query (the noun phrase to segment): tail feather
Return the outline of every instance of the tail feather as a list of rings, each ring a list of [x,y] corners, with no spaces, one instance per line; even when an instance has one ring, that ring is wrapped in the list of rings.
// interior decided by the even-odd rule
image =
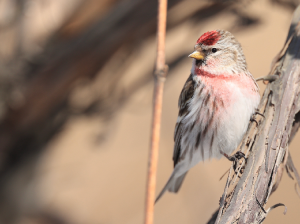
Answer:
[[[173,172],[171,176],[165,186],[157,197],[155,201],[155,203],[160,199],[165,192],[167,190],[174,193],[178,192],[187,173],[187,172],[178,177],[175,177],[175,172]]]

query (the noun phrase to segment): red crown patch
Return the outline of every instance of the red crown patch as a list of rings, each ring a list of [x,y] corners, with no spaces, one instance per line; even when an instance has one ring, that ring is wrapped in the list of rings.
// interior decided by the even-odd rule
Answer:
[[[213,30],[215,31],[210,31],[205,33],[197,40],[197,44],[200,44],[201,43],[208,46],[211,45],[213,45],[219,40],[221,36],[218,31],[217,31]]]

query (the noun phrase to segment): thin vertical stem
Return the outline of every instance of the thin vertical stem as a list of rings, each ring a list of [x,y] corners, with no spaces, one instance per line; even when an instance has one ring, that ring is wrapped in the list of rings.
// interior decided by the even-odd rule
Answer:
[[[165,64],[165,45],[166,27],[167,5],[167,0],[158,0],[158,18],[157,41],[157,52],[156,65],[154,74],[155,78],[155,82],[153,100],[154,103],[153,108],[152,129],[151,138],[151,145],[150,149],[148,171],[147,182],[146,203],[145,220],[145,224],[152,224],[154,215],[154,202],[155,198],[156,178],[158,158],[159,143],[160,137],[160,130],[162,107],[162,102],[164,83],[166,77],[167,71],[167,67]]]

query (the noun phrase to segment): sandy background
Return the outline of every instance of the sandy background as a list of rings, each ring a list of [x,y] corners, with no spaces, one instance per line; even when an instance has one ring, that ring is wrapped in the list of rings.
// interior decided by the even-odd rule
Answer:
[[[26,182],[18,192],[18,202],[13,202],[22,214],[16,223],[41,223],[38,218],[31,215],[38,211],[54,214],[66,223],[83,224],[139,224],[143,222],[144,203],[147,161],[149,147],[153,81],[145,83],[130,96],[107,123],[102,117],[78,115],[70,118],[62,130],[51,140],[34,166],[30,181]],[[244,29],[236,28],[236,17],[226,10],[212,17],[206,19],[199,24],[192,20],[187,20],[179,25],[168,29],[166,43],[167,62],[171,66],[165,86],[157,185],[157,193],[163,187],[172,171],[173,133],[178,111],[177,102],[182,86],[190,73],[191,60],[186,56],[192,52],[195,41],[204,32],[215,29],[223,29],[231,31],[241,43],[248,63],[249,69],[256,78],[267,74],[273,58],[283,45],[289,27],[292,10],[265,0],[245,3],[244,11],[260,21],[256,25]],[[225,184],[225,179],[219,181],[220,176],[230,167],[230,162],[224,159],[199,164],[189,172],[179,193],[175,194],[166,193],[155,207],[155,224],[206,223],[216,209]],[[127,64],[116,72],[122,72],[122,83],[123,91],[130,91],[130,84],[140,76],[151,76],[155,57],[155,35],[141,42],[129,59],[119,51],[99,73],[108,76],[116,71],[112,69],[115,60],[128,60]],[[277,208],[270,213],[264,223],[300,223],[300,199],[295,192],[294,187],[295,181],[291,180],[285,173],[278,189],[271,197],[266,208],[280,202],[288,207],[287,215],[283,215],[283,207]],[[104,80],[100,76],[83,88],[75,89],[70,100],[75,106],[83,104],[99,91],[96,86]],[[170,25],[189,11],[208,3],[191,1],[184,1],[169,10],[168,21]],[[290,148],[296,167],[300,168],[300,137],[298,133]],[[21,173],[14,183],[18,182],[25,174]],[[265,85],[259,83],[262,94]]]

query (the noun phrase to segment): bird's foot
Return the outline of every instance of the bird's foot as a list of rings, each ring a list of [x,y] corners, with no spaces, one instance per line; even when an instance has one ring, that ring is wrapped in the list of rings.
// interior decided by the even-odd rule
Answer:
[[[246,158],[244,153],[240,151],[238,151],[232,156],[228,156],[227,154],[222,151],[220,151],[222,155],[224,155],[229,161],[233,162],[233,169],[234,169],[236,174],[238,174],[236,170],[237,170],[237,166],[239,161],[241,161],[239,160],[243,158],[245,159],[245,163],[247,163],[247,158]],[[243,172],[243,168],[241,168],[239,172],[241,175]]]
[[[257,82],[262,80],[264,83],[264,84],[268,84],[265,82],[272,82],[278,79],[278,76],[276,75],[266,75],[268,76],[264,76],[256,79]]]
[[[220,151],[222,155],[228,159],[229,161],[236,162],[236,161],[242,159],[240,158],[244,158],[246,160],[245,154],[243,152],[239,151],[238,151],[232,156],[227,155],[225,152],[221,151]]]
[[[257,120],[255,119],[255,115],[259,115],[265,118],[265,116],[261,113],[257,110],[259,109],[256,109],[256,110],[252,116],[251,116],[250,120],[251,122],[255,122],[257,127],[259,125]]]

